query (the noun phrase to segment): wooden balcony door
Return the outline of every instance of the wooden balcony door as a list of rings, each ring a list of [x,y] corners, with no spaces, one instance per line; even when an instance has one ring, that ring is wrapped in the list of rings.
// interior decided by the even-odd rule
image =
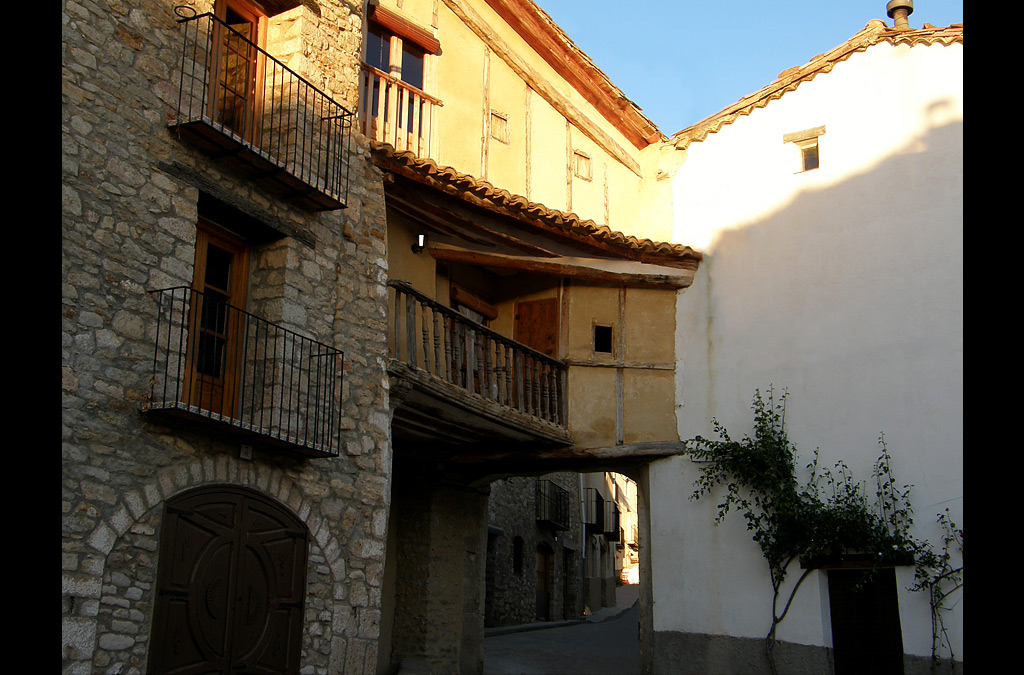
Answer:
[[[196,253],[193,284],[194,291],[190,319],[190,405],[228,416],[235,416],[238,407],[239,379],[241,368],[243,317],[241,312],[246,306],[248,275],[248,248],[245,241],[207,221],[201,219],[197,227]]]
[[[223,125],[247,142],[255,142],[258,132],[265,62],[256,47],[264,47],[268,22],[266,17],[255,7],[240,0],[218,0],[215,6],[215,16],[229,26],[230,30],[217,25],[213,35],[215,54],[213,61],[211,108],[211,119]]]

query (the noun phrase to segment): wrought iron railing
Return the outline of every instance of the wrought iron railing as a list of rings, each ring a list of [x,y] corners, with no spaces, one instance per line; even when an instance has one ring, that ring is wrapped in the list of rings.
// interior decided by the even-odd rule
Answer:
[[[302,183],[279,178],[275,180],[291,190],[301,190],[305,185],[329,197],[323,208],[337,208],[344,205],[348,192],[350,130],[354,114],[231,26],[208,13],[192,17],[190,8],[180,6],[177,10],[183,34],[178,107],[171,127],[185,128],[201,123],[227,137],[236,145],[258,157],[259,161],[250,158],[249,164],[263,177],[273,176],[275,170],[288,174]]]
[[[536,521],[551,525],[556,529],[569,529],[569,492],[549,479],[538,479],[536,486]]]
[[[390,281],[394,296],[390,342],[391,357],[474,394],[564,428],[567,424],[567,365],[502,335],[417,292],[408,282]]]
[[[343,355],[340,350],[303,336],[225,303],[217,297],[184,286],[152,291],[159,304],[159,313],[156,328],[151,395],[147,410],[172,412],[205,418],[251,434],[273,444],[286,445],[316,455],[338,455],[340,444],[340,401]]]
[[[366,137],[389,144],[398,150],[408,150],[420,157],[430,157],[432,140],[436,123],[436,113],[442,102],[419,89],[367,64],[362,64],[360,78],[359,121],[361,131]]]
[[[604,525],[605,513],[605,501],[603,497],[596,488],[586,488],[584,491],[584,510],[583,521],[588,533],[603,534],[605,531]]]

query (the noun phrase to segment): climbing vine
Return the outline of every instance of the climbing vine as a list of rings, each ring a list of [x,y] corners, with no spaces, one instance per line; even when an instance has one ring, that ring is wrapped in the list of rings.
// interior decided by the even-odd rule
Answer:
[[[688,442],[690,457],[702,465],[691,499],[698,499],[723,486],[726,496],[718,505],[716,525],[732,510],[740,511],[769,565],[772,590],[771,625],[764,642],[771,671],[777,673],[774,658],[778,625],[784,620],[803,581],[827,559],[854,553],[870,555],[875,566],[916,565],[915,590],[928,590],[932,601],[933,662],[938,663],[938,649],[944,644],[952,657],[952,647],[941,616],[943,601],[962,585],[962,566],[954,567],[950,547],[959,546],[962,561],[962,532],[946,517],[939,517],[947,532],[942,552],[936,553],[928,543],[919,541],[910,536],[913,515],[910,500],[911,486],[896,483],[884,435],[879,440],[881,452],[872,470],[874,499],[869,499],[866,482],[855,480],[849,467],[841,461],[823,471],[818,465],[818,451],[807,467],[810,479],[802,485],[796,475],[796,450],[785,431],[786,392],[776,401],[772,387],[764,398],[758,390],[753,399],[754,434],[734,441],[721,423],[712,419],[718,441],[697,437]],[[800,558],[805,568],[786,598],[782,598],[782,586],[791,564]]]

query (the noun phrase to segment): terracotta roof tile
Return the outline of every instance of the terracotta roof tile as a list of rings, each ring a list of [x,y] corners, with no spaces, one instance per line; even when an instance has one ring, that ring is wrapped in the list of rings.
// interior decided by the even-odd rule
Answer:
[[[455,196],[471,195],[491,209],[514,218],[528,225],[541,225],[564,234],[591,239],[625,258],[658,264],[693,267],[703,258],[702,254],[688,246],[651,240],[621,233],[572,213],[552,209],[495,186],[484,180],[462,173],[451,167],[440,165],[430,159],[418,157],[410,151],[398,151],[388,144],[370,141],[371,147],[376,163],[383,168],[435,187]]]
[[[963,43],[963,24],[956,24],[946,27],[936,27],[926,23],[921,29],[896,28],[887,26],[883,21],[877,19],[869,22],[866,27],[844,43],[825,53],[818,55],[802,66],[793,67],[781,73],[775,81],[758,91],[745,97],[719,112],[695,124],[672,135],[670,140],[677,149],[685,149],[691,142],[704,140],[708,134],[717,132],[723,127],[794,90],[801,84],[811,80],[820,73],[827,73],[838,63],[876,44],[887,43],[894,45],[922,45]]]

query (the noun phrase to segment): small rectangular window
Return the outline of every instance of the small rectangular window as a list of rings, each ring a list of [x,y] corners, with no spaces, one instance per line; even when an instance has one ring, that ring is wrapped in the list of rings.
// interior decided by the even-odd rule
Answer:
[[[796,132],[788,133],[783,135],[783,142],[795,144],[799,151],[799,163],[796,170],[797,173],[818,169],[820,164],[819,147],[819,137],[825,134],[825,125]]]
[[[490,116],[490,137],[503,143],[510,144],[510,135],[508,115],[491,109]]]
[[[612,326],[594,325],[594,353],[611,354],[613,343]]]
[[[819,162],[817,139],[811,144],[801,146],[802,171],[806,171],[819,168]]]
[[[584,180],[591,181],[592,175],[591,158],[585,153],[578,150],[574,150],[573,157],[573,169],[574,175]]]

